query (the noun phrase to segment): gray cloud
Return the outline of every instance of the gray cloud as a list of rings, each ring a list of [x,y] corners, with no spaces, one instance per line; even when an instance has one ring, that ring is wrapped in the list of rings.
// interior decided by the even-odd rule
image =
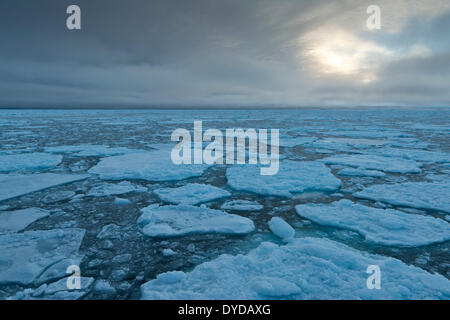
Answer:
[[[415,1],[379,1],[382,12],[382,30],[372,32],[365,28],[367,1],[337,1],[261,0],[247,1],[227,0],[155,1],[133,0],[128,1],[4,0],[0,4],[0,106],[42,107],[121,106],[245,106],[412,105],[450,105],[450,93],[445,89],[450,80],[450,40],[448,30],[450,26],[449,4],[438,0],[429,1],[425,5]],[[65,28],[66,6],[75,3],[82,8],[82,31],[70,31]]]

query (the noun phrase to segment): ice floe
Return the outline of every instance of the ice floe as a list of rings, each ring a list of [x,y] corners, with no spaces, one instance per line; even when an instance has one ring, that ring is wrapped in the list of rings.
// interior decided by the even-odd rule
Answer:
[[[423,162],[444,163],[450,161],[450,154],[442,152],[435,151],[421,150],[410,149],[392,148],[387,147],[378,149],[372,151],[378,155],[389,157],[394,157],[408,159]]]
[[[190,272],[173,271],[159,274],[156,279],[149,281],[141,286],[141,299],[427,299],[450,299],[450,281],[440,274],[431,274],[419,268],[408,265],[396,259],[362,252],[331,240],[320,238],[300,238],[281,246],[266,242],[246,255],[222,255],[214,260],[200,264]],[[381,290],[369,290],[366,284],[368,275],[366,271],[369,265],[378,265],[382,272]]]
[[[231,200],[233,201],[228,201],[224,203],[221,207],[222,210],[247,211],[257,211],[261,210],[265,207],[256,201],[242,200]]]
[[[49,215],[49,211],[37,208],[28,208],[26,209],[0,212],[0,234],[2,233],[17,232],[22,230],[35,221]]]
[[[388,203],[393,205],[417,208],[418,209],[428,209],[442,211],[449,213],[450,211],[450,181],[440,180],[442,181],[428,182],[411,182],[392,184],[381,184],[370,186],[359,192],[354,193],[355,197]]]
[[[78,254],[78,250],[85,233],[84,229],[56,229],[45,231],[27,231],[23,233],[15,233],[0,235],[0,284],[18,283],[24,285],[30,284],[35,279],[50,266],[64,259]]]
[[[52,187],[69,183],[85,179],[89,177],[88,175],[75,175],[65,174],[43,173],[24,175],[12,174],[0,174],[0,201],[1,201],[16,197],[34,192]]]
[[[41,170],[52,168],[58,165],[62,161],[62,156],[58,155],[54,155],[46,153],[24,153],[22,154],[18,154],[0,155],[0,172],[30,171]]]
[[[254,231],[254,224],[250,219],[234,214],[229,214],[223,211],[203,207],[199,207],[188,205],[173,205],[165,206],[151,205],[142,209],[143,214],[138,218],[138,225],[144,234],[151,237],[170,237],[191,234],[217,233],[226,234],[246,234]]]
[[[233,189],[271,196],[291,197],[296,193],[300,193],[310,191],[336,191],[341,185],[341,181],[332,174],[329,168],[319,162],[299,162],[286,160],[279,163],[279,171],[277,174],[270,176],[261,175],[258,166],[254,165],[232,166],[227,169],[226,176],[229,184]]]
[[[319,160],[327,164],[332,164],[345,165],[349,166],[363,169],[376,170],[382,171],[390,173],[421,173],[421,164],[411,160],[401,158],[391,157],[387,157],[372,155],[353,154],[351,155],[336,155]]]
[[[157,189],[153,191],[162,201],[168,202],[174,204],[186,204],[193,205],[211,201],[214,200],[230,197],[231,195],[228,191],[209,185],[194,183],[189,183],[189,184],[176,188],[163,188]]]
[[[369,170],[358,168],[345,168],[337,172],[338,175],[343,176],[359,176],[378,177],[385,177],[386,175],[384,172],[375,170]]]
[[[92,187],[86,195],[89,196],[98,197],[114,195],[119,195],[128,193],[133,192],[146,192],[149,190],[145,187],[133,184],[128,181],[124,181],[117,183],[106,183]]]
[[[354,203],[349,200],[342,200],[329,204],[312,204],[296,205],[296,211],[300,216],[311,220],[319,224],[329,226],[351,230],[359,233],[365,237],[365,239],[371,242],[391,246],[417,246],[428,245],[432,243],[445,241],[450,239],[450,224],[441,219],[427,216],[405,213],[397,210],[373,208]]]
[[[279,237],[285,241],[289,241],[293,238],[295,234],[295,230],[285,221],[282,218],[278,217],[273,217],[269,222],[268,224],[270,229],[275,235]]]
[[[100,156],[111,156],[142,152],[142,150],[131,149],[124,147],[112,147],[101,145],[96,145],[82,144],[84,145],[60,146],[54,146],[45,148],[45,151],[48,152],[58,154],[70,154],[73,156],[79,157]]]
[[[170,181],[183,180],[188,178],[201,176],[209,166],[205,164],[183,164],[177,165],[172,163],[169,150],[158,150],[150,152],[123,155],[104,158],[95,166],[89,170],[89,173],[98,174],[103,179],[113,180],[140,179],[151,181]]]

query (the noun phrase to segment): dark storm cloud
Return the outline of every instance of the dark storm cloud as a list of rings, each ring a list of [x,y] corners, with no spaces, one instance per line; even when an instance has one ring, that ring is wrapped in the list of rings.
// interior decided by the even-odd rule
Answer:
[[[391,7],[390,2],[380,4],[386,28],[376,32],[364,30],[368,2],[354,1],[244,1],[226,0],[155,1],[133,0],[127,1],[3,0],[0,4],[0,106],[26,106],[35,107],[58,106],[239,106],[380,105],[389,103],[401,105],[449,105],[450,95],[445,88],[450,79],[450,42],[447,30],[450,25],[448,10],[439,0],[432,1],[424,8],[414,1],[404,2],[406,7]],[[333,68],[320,53],[333,55],[334,50],[327,41],[332,38],[335,31],[364,56],[357,55],[353,68]],[[82,31],[70,31],[65,28],[66,9],[69,4],[78,4],[82,11]],[[336,58],[346,60],[351,50]],[[319,54],[309,56],[304,53],[316,50]],[[395,15],[403,9],[407,17]]]

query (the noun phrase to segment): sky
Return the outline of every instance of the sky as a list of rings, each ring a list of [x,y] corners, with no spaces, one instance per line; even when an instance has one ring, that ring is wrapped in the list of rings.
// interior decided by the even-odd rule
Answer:
[[[332,1],[312,0],[163,0],[159,1],[143,0],[0,0],[0,107],[239,107],[289,107],[422,106],[450,106],[450,0],[336,0]],[[68,30],[66,26],[66,7],[76,3],[81,9],[81,30]],[[370,30],[365,23],[370,15],[366,12],[368,5],[378,5],[381,13],[381,28]]]

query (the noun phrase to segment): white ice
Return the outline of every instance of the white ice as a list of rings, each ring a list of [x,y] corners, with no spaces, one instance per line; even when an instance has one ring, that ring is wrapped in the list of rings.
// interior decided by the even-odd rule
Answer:
[[[382,171],[390,173],[421,173],[421,164],[411,160],[401,158],[377,156],[378,155],[371,155],[354,154],[350,155],[336,155],[319,160],[327,164],[340,165],[345,165],[349,166],[363,169],[376,170]]]
[[[292,197],[296,193],[300,193],[310,191],[334,191],[340,188],[341,181],[332,174],[329,168],[319,162],[304,162],[290,161],[286,160],[279,163],[279,172],[274,175],[261,175],[259,166],[253,165],[247,165],[228,167],[226,174],[228,184],[233,188],[237,190],[250,192],[258,194],[270,196]]]
[[[268,224],[270,229],[275,235],[279,237],[285,241],[289,241],[293,238],[295,234],[295,230],[285,221],[282,218],[278,217],[273,217],[269,222]]]
[[[54,155],[45,153],[24,153],[22,154],[18,154],[0,155],[0,172],[28,171],[39,170],[43,170],[55,167],[61,162],[62,156],[58,155]]]
[[[28,208],[26,209],[0,212],[0,234],[2,233],[17,232],[22,230],[35,221],[49,215],[49,211],[38,208]]]
[[[189,205],[173,205],[165,206],[151,205],[141,210],[143,213],[138,220],[138,225],[143,233],[151,237],[170,237],[191,234],[219,233],[222,234],[246,234],[254,231],[254,224],[250,219],[234,214],[229,214],[223,211],[202,207],[197,207]]]
[[[194,205],[219,199],[230,197],[231,195],[228,191],[221,189],[211,185],[200,184],[196,183],[189,183],[189,184],[176,188],[162,188],[154,190],[154,193],[163,201],[168,202],[174,204],[183,204]]]
[[[92,187],[86,195],[89,196],[99,197],[103,196],[118,195],[124,194],[132,192],[145,192],[149,189],[138,185],[133,184],[128,181],[124,181],[117,183],[106,183]]]
[[[386,175],[384,172],[375,170],[369,170],[358,168],[345,168],[337,172],[338,175],[343,176],[359,176],[378,177],[385,177]]]
[[[261,210],[265,207],[256,201],[242,200],[232,200],[224,203],[221,207],[222,210],[246,211],[259,211]]]
[[[75,175],[65,174],[43,173],[38,174],[23,175],[9,174],[0,174],[0,201],[6,200],[12,198],[49,188],[55,186],[61,185],[85,179],[89,176],[87,175]]]
[[[450,181],[440,180],[442,181],[428,182],[410,182],[394,184],[381,184],[368,187],[361,191],[354,194],[355,197],[379,201],[399,206],[411,207],[419,209],[427,209],[443,211],[449,213],[450,211]]]
[[[355,231],[364,236],[367,241],[379,244],[391,246],[405,246],[410,247],[426,245],[438,242],[442,242],[450,239],[450,224],[441,219],[427,216],[405,213],[397,210],[389,209],[381,209],[369,207],[354,203],[349,200],[342,200],[329,204],[311,204],[297,205],[296,210],[299,215],[303,217],[311,220],[318,224]]]
[[[15,233],[0,235],[0,284],[18,283],[24,285],[29,284],[50,266],[64,259],[78,254],[78,250],[85,233],[84,229],[55,229],[46,231],[29,231],[22,233]]]
[[[81,144],[83,145],[59,146],[53,146],[45,148],[45,151],[48,152],[58,154],[70,154],[77,157],[100,156],[111,156],[142,152],[142,150],[131,149],[124,147],[111,147],[103,145],[99,145]]]
[[[200,264],[190,272],[172,271],[158,275],[156,279],[149,281],[141,286],[142,299],[427,299],[450,299],[450,281],[441,275],[429,273],[419,268],[408,265],[396,259],[362,252],[331,240],[320,238],[300,238],[281,246],[266,242],[246,255],[222,255],[214,260]],[[381,289],[369,290],[365,284],[369,275],[365,272],[369,265],[378,265],[382,271]]]
[[[95,166],[89,170],[89,173],[99,174],[102,179],[112,180],[141,179],[151,181],[170,181],[183,180],[188,178],[201,176],[209,166],[205,164],[193,164],[189,165],[185,164],[176,165],[171,160],[170,150],[158,150],[150,152],[123,155],[104,158]]]

